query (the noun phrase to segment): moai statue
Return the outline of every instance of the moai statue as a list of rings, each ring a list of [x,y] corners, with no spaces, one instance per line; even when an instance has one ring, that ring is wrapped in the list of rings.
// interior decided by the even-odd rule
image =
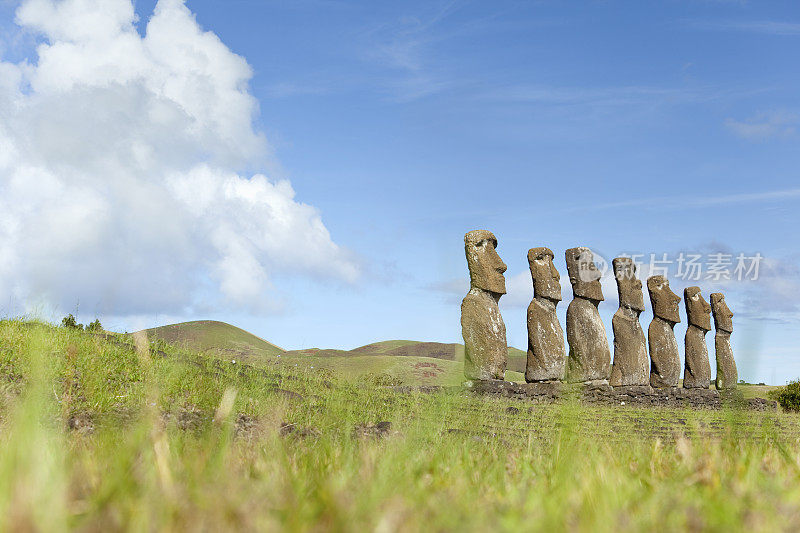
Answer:
[[[715,339],[716,365],[717,369],[716,388],[719,390],[736,388],[738,381],[738,373],[730,342],[730,338],[733,328],[732,320],[733,314],[728,307],[722,293],[711,293],[710,298],[716,332]]]
[[[613,269],[617,283],[620,306],[612,318],[612,326],[614,337],[614,351],[613,362],[609,384],[613,386],[647,386],[649,382],[649,360],[644,332],[639,321],[640,314],[645,310],[641,282],[637,275],[636,263],[631,258],[621,257],[612,261]]]
[[[592,251],[584,246],[566,250],[566,260],[568,273],[574,296],[567,309],[566,320],[567,338],[569,346],[569,351],[567,376],[570,381],[578,382],[609,379],[611,357],[604,326],[598,311],[599,303],[604,300],[600,280],[601,274],[594,263]]]
[[[656,275],[648,278],[647,284],[653,310],[654,316],[648,330],[648,340],[651,363],[650,385],[655,388],[677,387],[680,376],[680,359],[678,346],[674,333],[674,325],[680,322],[679,311],[679,305],[681,298],[671,291],[668,280],[664,276]]]
[[[461,303],[461,319],[462,331],[465,347],[465,375],[468,380],[479,380],[504,379],[508,356],[506,337],[506,329],[498,305],[499,299],[506,291],[504,273],[507,268],[496,252],[497,239],[491,232],[484,230],[474,230],[465,235],[465,250],[470,276],[470,290]]]
[[[710,385],[711,371],[707,348],[705,340],[706,333],[711,330],[710,306],[703,297],[699,287],[693,286],[685,289],[684,297],[688,326],[685,337],[685,367],[683,383],[684,388],[693,388],[708,389]]]
[[[525,378],[527,382],[555,381],[564,379],[566,361],[566,355],[563,331],[556,314],[556,306],[562,298],[560,280],[560,276],[553,263],[554,254],[548,247],[531,248],[527,254],[534,288],[534,297],[527,310],[528,348]]]

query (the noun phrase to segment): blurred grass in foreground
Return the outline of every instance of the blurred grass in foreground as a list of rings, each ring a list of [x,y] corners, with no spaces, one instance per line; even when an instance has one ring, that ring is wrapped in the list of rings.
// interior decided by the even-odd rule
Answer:
[[[628,530],[797,530],[800,526],[800,418],[793,414],[588,407],[570,403],[546,405],[450,393],[406,394],[313,371],[274,365],[256,368],[204,358],[195,353],[159,345],[155,351],[145,339],[138,339],[138,349],[116,340],[42,324],[0,321],[0,527],[4,530],[325,530]],[[390,429],[374,424],[388,420]]]

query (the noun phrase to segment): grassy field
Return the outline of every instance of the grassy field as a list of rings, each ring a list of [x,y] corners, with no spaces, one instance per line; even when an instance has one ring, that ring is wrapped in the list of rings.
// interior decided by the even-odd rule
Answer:
[[[559,531],[678,530],[753,531],[796,530],[800,527],[800,422],[797,414],[589,407],[568,403],[545,405],[449,392],[401,394],[332,370],[271,360],[250,366],[216,358],[186,348],[151,344],[142,334],[127,340],[107,339],[76,330],[4,320],[0,324],[0,530],[269,530],[315,531],[526,530]]]

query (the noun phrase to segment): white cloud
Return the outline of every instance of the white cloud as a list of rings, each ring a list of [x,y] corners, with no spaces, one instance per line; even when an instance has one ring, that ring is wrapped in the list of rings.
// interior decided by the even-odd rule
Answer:
[[[252,73],[245,59],[231,52],[214,33],[202,31],[182,0],[159,0],[143,36],[137,32],[131,0],[25,0],[16,12],[20,30],[39,33],[38,60],[31,64],[0,62],[0,290],[23,301],[43,300],[67,308],[84,301],[117,314],[186,311],[198,306],[233,304],[262,309],[268,307],[270,280],[274,274],[291,273],[352,281],[359,276],[359,267],[333,242],[316,208],[298,202],[289,181],[242,175],[238,169],[271,166],[268,143],[251,124],[259,106],[247,87]]]
[[[775,137],[788,137],[796,134],[796,128],[800,121],[800,117],[793,113],[783,112],[773,112],[771,113],[761,113],[750,119],[744,121],[740,121],[729,118],[725,122],[726,127],[740,137],[750,140],[762,140]]]

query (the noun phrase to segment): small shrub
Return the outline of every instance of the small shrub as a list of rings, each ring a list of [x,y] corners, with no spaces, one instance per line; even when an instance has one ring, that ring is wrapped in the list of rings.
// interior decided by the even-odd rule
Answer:
[[[800,379],[789,382],[786,386],[769,392],[768,395],[770,398],[775,400],[780,404],[782,408],[788,411],[800,411]]]
[[[87,327],[86,325],[86,330],[90,332],[102,332],[103,328],[99,319],[95,319],[95,320],[91,322]]]
[[[69,314],[63,318],[61,323],[63,327],[72,329],[76,329],[83,330],[85,325],[76,322],[76,318],[71,314]]]

